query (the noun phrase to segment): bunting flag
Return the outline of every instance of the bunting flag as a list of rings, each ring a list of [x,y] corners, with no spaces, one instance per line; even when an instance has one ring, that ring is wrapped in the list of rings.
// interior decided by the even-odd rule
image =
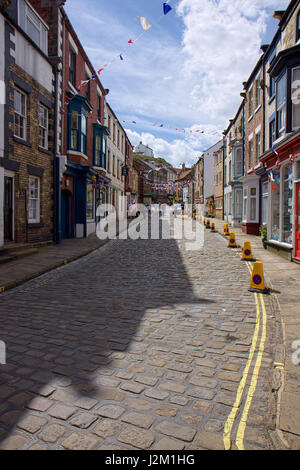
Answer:
[[[164,15],[168,14],[172,9],[172,7],[166,3],[163,3],[163,11]]]
[[[273,153],[277,156],[276,165],[279,170],[280,167],[280,161],[279,154],[274,148],[272,144],[272,149]]]
[[[120,54],[120,60],[122,60],[123,62],[124,58],[122,56],[122,54]]]
[[[150,29],[153,26],[150,24],[149,23],[145,17],[139,17],[142,28],[146,31]]]
[[[292,164],[294,164],[294,160],[296,156],[296,153],[292,154],[290,154],[289,157]]]

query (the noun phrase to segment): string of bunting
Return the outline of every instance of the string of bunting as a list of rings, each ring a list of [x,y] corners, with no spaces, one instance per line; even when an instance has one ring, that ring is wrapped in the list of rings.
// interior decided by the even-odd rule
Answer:
[[[106,68],[118,59],[124,62],[124,55],[128,49],[132,45],[136,43],[145,33],[151,29],[153,25],[150,24],[145,17],[139,17],[138,17],[143,30],[141,34],[134,40],[130,38],[128,41],[127,47],[120,53],[109,62],[104,64],[98,69],[97,74],[100,75],[104,70]],[[85,88],[90,81],[95,79],[98,75],[94,74],[87,80],[83,80],[76,88],[75,86],[76,92],[71,97],[67,96],[65,99],[64,106],[66,106],[80,93],[82,88]],[[158,24],[161,19],[165,17],[173,8],[169,4],[170,0],[167,0],[163,5],[163,13],[161,17],[157,20],[155,24]],[[61,110],[62,114],[64,114],[64,110]]]

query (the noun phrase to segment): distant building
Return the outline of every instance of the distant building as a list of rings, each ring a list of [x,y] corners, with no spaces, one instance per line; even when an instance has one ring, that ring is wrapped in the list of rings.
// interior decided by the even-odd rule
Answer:
[[[135,153],[143,154],[142,155],[153,158],[154,156],[153,150],[146,145],[143,144],[142,141],[134,148]]]

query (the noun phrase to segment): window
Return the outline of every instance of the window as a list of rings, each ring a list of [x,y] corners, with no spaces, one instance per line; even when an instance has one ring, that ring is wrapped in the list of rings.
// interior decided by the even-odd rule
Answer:
[[[247,220],[247,188],[244,188],[244,193],[243,197],[244,201],[242,202],[244,202],[243,207],[243,216],[244,220]]]
[[[243,173],[243,160],[242,149],[240,148],[239,147],[236,151],[236,156],[235,167],[236,175],[237,177],[242,175]]]
[[[76,60],[76,53],[71,49],[70,48],[69,55],[69,80],[71,84],[75,86],[75,78]]]
[[[39,146],[45,149],[48,149],[48,110],[45,106],[39,105]]]
[[[279,137],[284,134],[285,130],[286,122],[286,75],[284,74],[279,80],[277,83],[277,102],[276,106],[277,116],[277,127],[278,137]]]
[[[109,149],[107,152],[107,169],[110,174],[111,172],[111,154]]]
[[[98,95],[97,100],[97,117],[100,122],[101,120],[101,97],[102,96]]]
[[[261,104],[261,93],[260,80],[260,76],[256,81],[256,107],[258,108]]]
[[[292,94],[291,98],[292,102],[292,128],[295,129],[300,127],[300,67],[299,67],[292,69]],[[298,22],[300,17],[299,15]]]
[[[102,140],[102,167],[106,169],[106,158],[107,144],[106,137],[105,139],[103,135]]]
[[[40,179],[37,177],[30,176],[29,179],[29,185],[28,208],[28,222],[31,223],[39,223],[40,221]]]
[[[269,98],[272,98],[274,96],[275,92],[275,79],[272,77],[270,77],[270,81],[269,94]]]
[[[46,54],[48,53],[48,33],[47,28],[43,22],[28,4],[23,0],[19,0],[18,20],[19,24],[22,28],[35,44],[37,44],[42,51]]]
[[[265,225],[267,224],[268,220],[268,182],[264,182],[262,185],[262,224]]]
[[[100,135],[96,135],[95,138],[95,166],[101,167],[101,137]]]
[[[91,183],[88,183],[87,186],[87,194],[86,203],[87,201],[86,208],[86,215],[87,219],[92,220],[96,219],[95,218],[95,191]]]
[[[276,139],[276,132],[275,119],[271,121],[269,125],[269,135],[270,143],[269,147],[271,148],[273,144],[273,143]]]
[[[300,12],[299,12],[297,17],[296,28],[296,42],[298,42],[300,38]]]
[[[259,133],[257,133],[256,138],[256,148],[257,160],[258,160],[261,154],[261,134]]]
[[[83,113],[81,116],[81,138],[80,151],[85,154],[87,154],[87,118]]]
[[[89,102],[90,98],[90,77],[88,76],[87,75],[85,80],[88,80],[88,84],[87,82],[85,88],[86,94],[86,98]]]
[[[117,160],[117,178],[120,179],[120,162],[121,161]]]
[[[113,175],[116,176],[116,158],[117,157],[113,156]]]
[[[120,132],[118,129],[117,134],[117,147],[120,148]]]
[[[242,189],[237,189],[235,193],[236,197],[235,206],[235,214],[236,218],[241,218],[242,216]]]
[[[79,128],[78,130],[79,124],[79,120],[78,111],[74,110],[72,110],[71,117],[71,148],[77,150],[78,148],[78,134]]]
[[[14,135],[26,141],[26,95],[22,92],[14,88]]]
[[[251,169],[253,166],[253,139],[249,141],[249,162],[248,169]]]
[[[108,116],[108,127],[110,133],[111,131],[111,118],[112,117]]]
[[[114,123],[113,125],[113,141],[115,144],[116,134],[116,127]]]
[[[253,88],[252,88],[249,93],[249,114],[251,117],[254,111],[254,103]]]

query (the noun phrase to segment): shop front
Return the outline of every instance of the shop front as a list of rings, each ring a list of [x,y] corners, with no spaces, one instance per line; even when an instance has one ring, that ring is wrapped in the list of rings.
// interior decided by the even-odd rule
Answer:
[[[240,181],[243,182],[243,212],[242,231],[247,234],[255,235],[259,235],[259,189],[260,179],[258,175],[253,173],[241,178]]]

